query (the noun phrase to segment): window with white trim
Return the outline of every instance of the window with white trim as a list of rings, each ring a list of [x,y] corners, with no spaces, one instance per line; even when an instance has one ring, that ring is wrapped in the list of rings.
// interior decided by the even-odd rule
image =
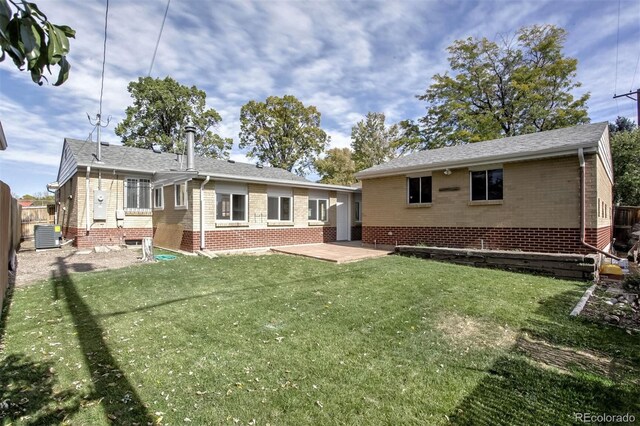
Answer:
[[[310,199],[308,203],[308,220],[320,221],[325,222],[328,220],[327,209],[328,211],[328,200],[324,199]]]
[[[407,182],[408,204],[427,204],[432,202],[432,176],[423,176],[421,177],[411,177],[407,178]]]
[[[359,201],[355,201],[355,220],[356,222],[360,222],[362,221],[361,212],[361,202]]]
[[[490,169],[492,170],[470,171],[470,185],[471,201],[503,200],[503,169]]]
[[[223,221],[246,222],[248,219],[248,189],[246,184],[230,182],[215,182],[216,200],[216,221]]]
[[[175,202],[174,206],[177,208],[187,208],[187,202],[188,204],[187,195],[187,183],[175,184],[174,186]]]
[[[153,207],[156,209],[163,209],[164,205],[164,190],[163,186],[158,188],[154,188],[153,191]]]
[[[124,206],[125,210],[151,210],[151,183],[150,179],[136,178],[126,178],[124,188]]]
[[[291,209],[292,211],[292,198],[284,196],[268,196],[268,207],[267,218],[268,220],[283,221],[292,221]]]

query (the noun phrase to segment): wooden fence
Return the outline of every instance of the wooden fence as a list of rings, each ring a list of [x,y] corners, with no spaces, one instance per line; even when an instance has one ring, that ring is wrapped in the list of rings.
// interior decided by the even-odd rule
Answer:
[[[46,224],[53,224],[55,219],[54,214],[55,212],[54,205],[50,205],[46,206],[31,206],[22,208],[21,219],[21,228],[22,240],[30,240],[34,238],[34,233],[35,225]]]
[[[614,223],[614,237],[616,240],[616,245],[626,246],[631,238],[631,234],[633,225],[640,222],[640,206],[615,206]]]
[[[20,222],[21,218],[20,213],[20,208],[16,199],[12,198],[9,186],[0,180],[0,312],[3,305],[6,292],[9,285],[9,265],[15,266],[15,254],[19,246],[21,239],[20,233],[21,229]]]

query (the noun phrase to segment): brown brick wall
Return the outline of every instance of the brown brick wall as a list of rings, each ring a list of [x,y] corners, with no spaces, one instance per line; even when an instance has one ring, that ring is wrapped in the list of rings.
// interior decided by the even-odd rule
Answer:
[[[272,247],[288,245],[305,244],[332,242],[336,240],[336,227],[318,226],[314,227],[298,228],[293,227],[289,228],[238,229],[205,231],[206,248],[210,250],[228,250],[245,249],[261,247]],[[181,248],[187,251],[200,250],[200,232],[184,231]]]
[[[482,227],[376,227],[364,226],[362,240],[365,244],[396,245],[416,245],[421,244],[438,247],[467,248],[481,248],[483,240],[485,249],[502,250],[517,250],[537,252],[564,253],[587,253],[591,251],[580,243],[580,228],[504,228]],[[609,242],[610,236],[610,228],[586,229],[586,241],[603,249]]]
[[[153,228],[105,228],[93,229],[88,232],[83,228],[62,227],[65,238],[75,238],[73,245],[79,248],[92,248],[96,246],[113,245],[117,245],[124,244],[126,240],[140,240],[145,237],[152,237],[153,232]]]

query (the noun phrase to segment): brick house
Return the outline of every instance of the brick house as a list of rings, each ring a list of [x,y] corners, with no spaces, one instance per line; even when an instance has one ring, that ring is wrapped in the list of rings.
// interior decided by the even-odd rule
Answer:
[[[117,145],[101,145],[99,155],[96,142],[65,139],[56,186],[57,222],[62,225],[63,237],[74,240],[74,245],[83,248],[136,242],[152,234],[161,225],[179,225],[182,233],[180,248],[187,251],[244,249],[360,239],[360,189],[312,182],[282,169],[187,155],[183,156]]]
[[[359,172],[355,176],[362,181],[362,201],[363,205],[362,240],[364,244],[393,245],[414,244],[459,248],[479,248],[570,253],[589,253],[609,248],[612,238],[612,196],[613,176],[607,123],[597,123],[488,141],[417,152]]]

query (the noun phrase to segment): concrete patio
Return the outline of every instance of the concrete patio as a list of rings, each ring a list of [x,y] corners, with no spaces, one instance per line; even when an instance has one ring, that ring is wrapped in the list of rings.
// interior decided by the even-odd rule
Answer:
[[[302,256],[337,263],[339,264],[386,256],[394,252],[391,251],[375,249],[362,247],[360,241],[354,241],[352,242],[345,242],[327,243],[304,245],[287,246],[272,248],[272,251],[279,253]]]

